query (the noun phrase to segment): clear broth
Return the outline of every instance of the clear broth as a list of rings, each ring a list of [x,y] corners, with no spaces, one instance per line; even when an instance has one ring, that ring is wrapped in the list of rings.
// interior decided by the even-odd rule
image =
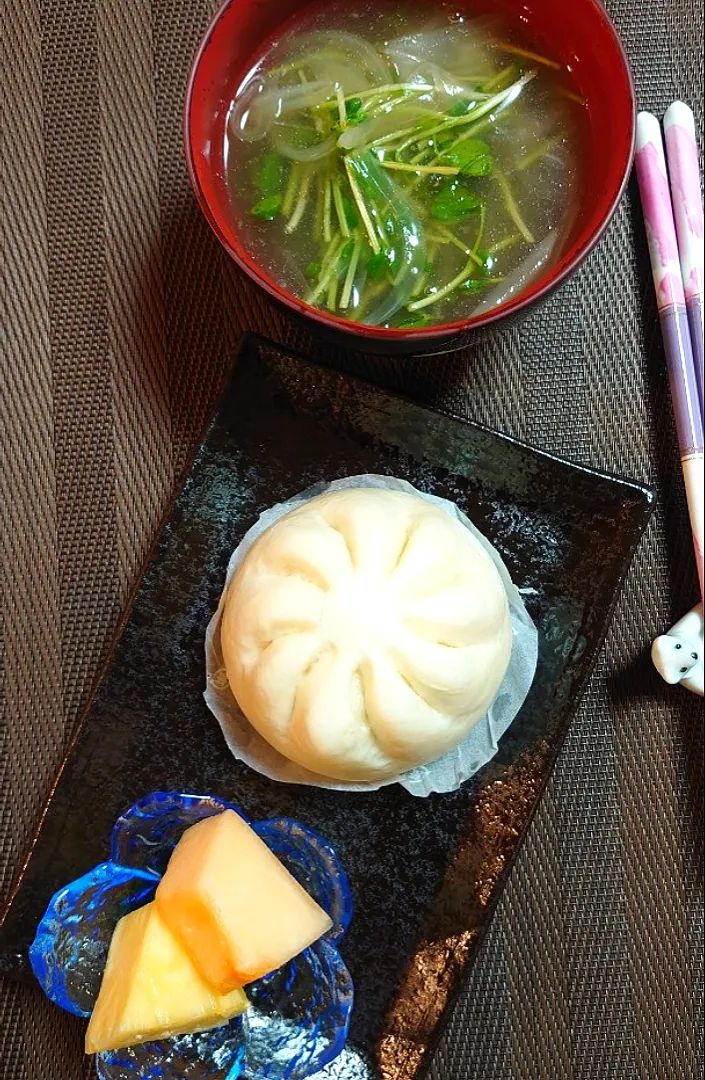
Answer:
[[[560,258],[573,226],[580,197],[580,148],[587,112],[559,61],[539,53],[522,26],[503,15],[471,17],[445,7],[334,3],[306,9],[255,62],[231,106],[226,127],[226,160],[233,215],[252,257],[275,281],[304,301],[346,319],[383,327],[414,328],[475,317],[518,295]]]

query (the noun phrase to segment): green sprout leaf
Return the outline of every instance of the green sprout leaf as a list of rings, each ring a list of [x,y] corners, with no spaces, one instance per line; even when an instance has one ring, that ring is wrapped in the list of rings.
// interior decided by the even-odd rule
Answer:
[[[447,224],[456,224],[465,220],[483,207],[483,200],[455,179],[443,186],[441,190],[432,200],[431,209],[432,216],[436,219]]]
[[[307,264],[304,271],[308,280],[313,283],[319,280],[322,270],[322,265],[320,262],[312,261]]]
[[[283,190],[288,172],[288,164],[285,158],[276,152],[272,151],[266,153],[253,164],[253,185],[262,197],[275,195]]]
[[[366,114],[364,110],[364,104],[361,98],[357,97],[353,97],[347,101],[345,106],[346,118],[348,125],[357,125],[363,122],[366,118]]]
[[[434,137],[433,142],[434,151],[436,155],[440,155],[452,145],[455,141],[456,137],[455,133],[451,131],[451,132],[442,133],[438,136]]]
[[[272,221],[279,215],[283,200],[280,194],[266,196],[252,207],[250,212],[252,216],[261,220]]]
[[[457,143],[454,148],[445,151],[442,157],[443,163],[459,168],[463,176],[481,177],[491,175],[494,169],[494,159],[489,146],[484,140],[472,138]]]
[[[449,115],[453,117],[458,117],[466,115],[474,106],[477,102],[467,99],[460,99],[450,110]]]
[[[388,253],[384,251],[381,251],[371,256],[367,263],[367,273],[371,280],[375,281],[379,281],[383,279],[389,271],[390,265]]]
[[[360,97],[354,97],[345,102],[346,127],[353,127],[362,124],[367,118],[367,114],[364,107],[364,103]],[[331,128],[337,135],[341,135],[343,128],[339,120],[332,123]]]
[[[428,315],[421,312],[406,312],[395,322],[395,327],[399,329],[416,329],[425,327],[431,324],[432,318]]]
[[[468,277],[460,286],[460,291],[471,294],[479,292],[486,288],[491,284],[491,278],[484,276],[482,277]]]

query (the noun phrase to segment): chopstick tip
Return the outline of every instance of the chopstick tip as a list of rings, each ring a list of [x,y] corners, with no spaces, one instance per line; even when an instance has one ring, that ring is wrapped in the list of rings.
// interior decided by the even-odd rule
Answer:
[[[694,132],[695,128],[695,120],[693,110],[684,102],[679,100],[672,103],[664,115],[664,129],[667,130],[676,124],[686,128]]]
[[[662,141],[661,126],[657,117],[652,113],[648,111],[642,111],[637,114],[636,131],[636,150],[642,149],[647,143],[654,143],[658,146]]]

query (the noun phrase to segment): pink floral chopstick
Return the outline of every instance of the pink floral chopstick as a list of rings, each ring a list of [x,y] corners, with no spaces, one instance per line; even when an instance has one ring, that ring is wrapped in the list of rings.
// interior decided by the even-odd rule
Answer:
[[[702,412],[704,391],[703,328],[703,287],[704,265],[703,204],[700,181],[699,162],[693,111],[682,102],[674,102],[666,112],[663,123],[668,167],[682,276],[696,374]]]
[[[673,208],[671,202],[663,141],[659,121],[651,113],[643,112],[637,118],[636,165],[659,313],[669,373],[669,378],[698,572],[702,595],[704,580],[703,557],[703,535],[705,531],[705,481],[703,471],[704,447],[702,402],[692,349]]]

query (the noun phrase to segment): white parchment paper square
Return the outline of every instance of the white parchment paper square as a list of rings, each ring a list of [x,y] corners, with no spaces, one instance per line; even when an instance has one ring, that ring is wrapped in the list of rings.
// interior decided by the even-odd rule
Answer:
[[[527,696],[535,674],[538,650],[538,635],[521,597],[497,551],[452,502],[419,491],[402,479],[368,474],[315,485],[299,495],[264,512],[244,537],[230,559],[218,608],[208,626],[206,636],[206,662],[207,684],[204,696],[209,708],[218,720],[229,748],[234,757],[270,779],[346,791],[371,791],[398,782],[415,796],[454,791],[495,755],[501,737],[515,718]],[[309,771],[287,759],[266,742],[246,719],[229,687],[220,642],[220,631],[223,609],[229,585],[240,563],[259,536],[285,514],[316,497],[331,491],[352,488],[374,488],[412,493],[434,503],[461,522],[489,555],[499,571],[508,599],[512,629],[512,651],[507,673],[489,710],[460,745],[435,761],[392,778],[367,784],[333,781]]]

